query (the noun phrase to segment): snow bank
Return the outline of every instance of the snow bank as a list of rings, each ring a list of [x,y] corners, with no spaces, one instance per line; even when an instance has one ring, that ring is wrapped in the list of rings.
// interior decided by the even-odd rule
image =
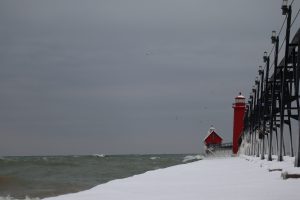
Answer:
[[[262,160],[258,157],[246,156],[242,156],[242,157],[260,167],[265,169],[270,172],[275,171],[280,171],[282,176],[285,174],[299,174],[300,176],[300,168],[298,168],[294,167],[294,165],[295,157],[284,156],[283,160],[285,161],[281,162],[278,162],[277,160],[277,156],[273,155],[272,158],[274,160],[270,161],[265,160],[267,159]],[[267,158],[267,155],[265,155],[265,158]],[[299,182],[300,184],[300,180],[299,178]]]
[[[269,162],[247,157],[229,157],[225,158],[219,158],[199,161],[175,166],[148,172],[128,178],[116,180],[95,187],[89,190],[77,193],[64,195],[45,199],[50,200],[97,200],[101,199],[106,200],[181,200],[185,199],[192,200],[199,200],[203,199],[216,200],[280,200],[284,199],[289,200],[299,200],[300,196],[298,193],[300,186],[300,179],[291,179],[283,180],[281,177],[281,171],[267,171],[273,167],[278,167],[276,161]],[[283,165],[287,168],[293,169],[287,160]]]

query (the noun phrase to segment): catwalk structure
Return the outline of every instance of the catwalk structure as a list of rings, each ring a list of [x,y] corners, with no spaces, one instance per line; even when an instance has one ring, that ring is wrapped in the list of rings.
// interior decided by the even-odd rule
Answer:
[[[281,8],[284,21],[279,32],[272,31],[271,40],[273,47],[270,53],[264,52],[263,60],[265,66],[259,66],[258,75],[252,88],[244,118],[244,131],[241,137],[242,141],[241,147],[246,154],[250,155],[259,156],[263,159],[273,160],[272,154],[277,156],[278,161],[282,161],[285,155],[295,156],[295,166],[300,167],[300,124],[299,111],[300,107],[299,96],[300,58],[300,33],[299,24],[295,23],[300,11],[300,9],[296,11],[292,16],[292,6],[293,0],[289,6],[287,0],[284,0]],[[291,28],[297,28],[295,35],[291,36]],[[285,34],[280,38],[282,33],[284,33],[285,28]],[[280,53],[284,55],[279,58]]]

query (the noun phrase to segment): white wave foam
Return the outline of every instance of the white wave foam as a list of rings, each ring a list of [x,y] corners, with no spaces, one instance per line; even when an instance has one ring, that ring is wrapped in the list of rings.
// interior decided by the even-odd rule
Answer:
[[[93,154],[92,156],[100,158],[102,158],[106,156],[103,154]]]
[[[27,196],[26,195],[25,199],[18,199],[8,196],[6,197],[0,197],[0,200],[41,200],[38,198],[31,198]]]
[[[161,158],[159,157],[150,157],[151,160],[155,160]]]
[[[184,163],[187,162],[198,160],[202,160],[204,157],[201,155],[187,155],[189,156],[185,156],[182,162]]]

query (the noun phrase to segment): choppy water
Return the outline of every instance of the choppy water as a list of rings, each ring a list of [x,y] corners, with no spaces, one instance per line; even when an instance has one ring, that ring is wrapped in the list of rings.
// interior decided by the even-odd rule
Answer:
[[[0,200],[5,199],[25,199],[26,197],[35,198],[41,198],[85,190],[100,184],[116,179],[124,178],[151,170],[157,169],[192,161],[202,158],[198,156],[176,155],[115,155],[102,157],[94,155],[92,156],[52,156],[0,157]]]

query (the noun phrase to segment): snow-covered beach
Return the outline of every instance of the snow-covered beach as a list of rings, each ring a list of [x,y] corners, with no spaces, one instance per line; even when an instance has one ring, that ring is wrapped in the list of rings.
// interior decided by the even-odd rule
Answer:
[[[237,200],[241,199],[246,200],[276,200],[280,200],[284,199],[289,200],[299,200],[300,196],[298,190],[300,187],[300,179],[283,179],[281,174],[287,172],[300,174],[300,169],[293,167],[293,158],[286,157],[284,162],[277,162],[276,160],[269,162],[265,160],[261,161],[259,158],[242,156],[244,157],[231,157],[206,159],[195,162],[147,172],[143,174],[123,179],[115,180],[95,187],[89,190],[45,199],[50,200],[97,200],[101,199],[108,200],[142,200],[183,200],[181,199],[196,200],[206,199],[213,200]]]

